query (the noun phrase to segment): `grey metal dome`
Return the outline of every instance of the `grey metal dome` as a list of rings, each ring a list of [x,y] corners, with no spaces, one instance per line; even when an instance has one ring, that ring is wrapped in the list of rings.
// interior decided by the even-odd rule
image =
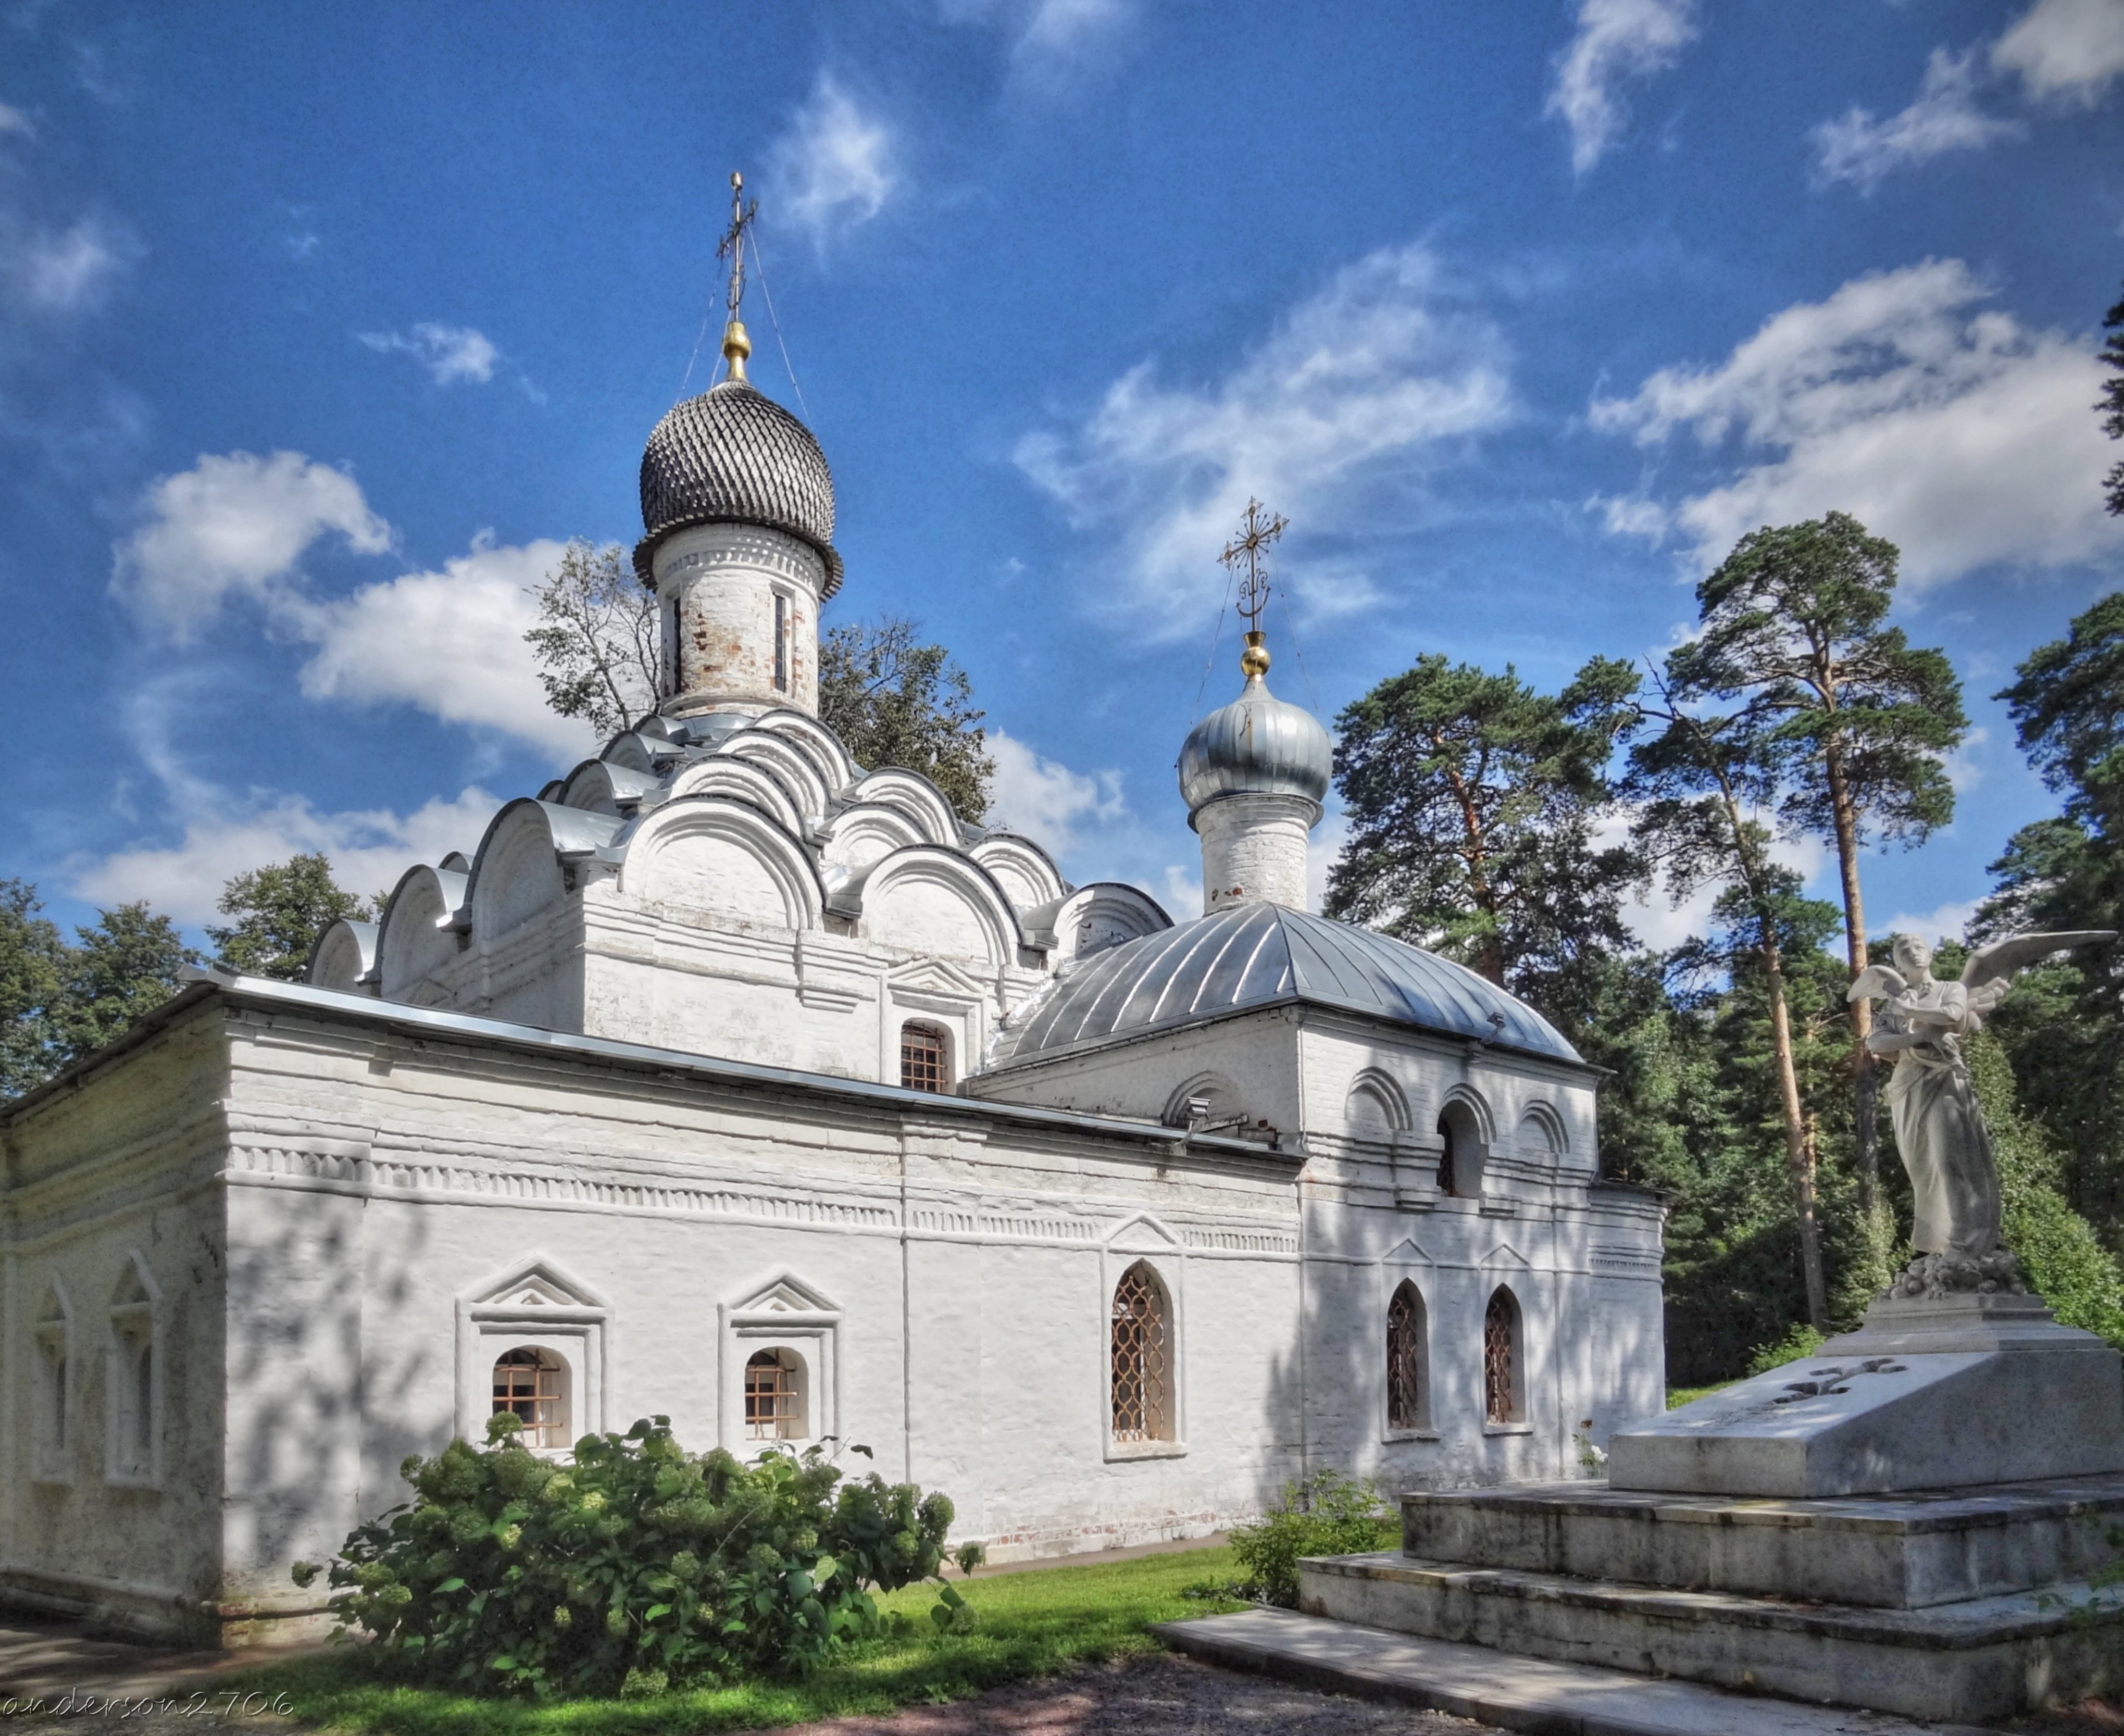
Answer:
[[[634,552],[634,565],[645,582],[650,581],[654,550],[672,533],[691,525],[713,523],[754,524],[783,532],[811,544],[827,565],[826,597],[839,590],[843,574],[840,557],[832,545],[835,499],[829,466],[815,438],[797,418],[741,379],[726,379],[706,393],[673,407],[651,431],[641,460],[639,491],[646,534]]]
[[[1249,674],[1240,698],[1204,717],[1187,736],[1177,764],[1180,789],[1191,816],[1218,797],[1238,793],[1288,794],[1318,803],[1328,788],[1332,771],[1332,748],[1326,729],[1309,712],[1272,696],[1262,674]]]
[[[1385,935],[1276,905],[1250,902],[1122,943],[1093,960],[1003,1028],[991,1066],[1006,1066],[1241,1011],[1295,1001],[1326,1005],[1582,1066],[1573,1047],[1537,1011],[1470,970]]]

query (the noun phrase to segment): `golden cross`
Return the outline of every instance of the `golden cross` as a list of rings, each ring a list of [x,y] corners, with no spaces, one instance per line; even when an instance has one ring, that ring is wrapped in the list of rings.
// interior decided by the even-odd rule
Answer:
[[[1262,504],[1250,496],[1245,512],[1244,533],[1225,547],[1219,557],[1219,562],[1235,573],[1242,557],[1246,562],[1246,572],[1239,591],[1239,611],[1248,621],[1249,632],[1259,631],[1259,619],[1268,599],[1270,586],[1265,569],[1266,547],[1278,540],[1289,523],[1281,514],[1271,514],[1264,523]]]
[[[731,321],[738,319],[744,289],[744,250],[745,233],[756,217],[758,205],[756,198],[748,205],[744,201],[742,174],[733,171],[730,180],[732,190],[731,223],[717,247],[717,257],[731,259],[731,276],[727,295],[728,317]]]

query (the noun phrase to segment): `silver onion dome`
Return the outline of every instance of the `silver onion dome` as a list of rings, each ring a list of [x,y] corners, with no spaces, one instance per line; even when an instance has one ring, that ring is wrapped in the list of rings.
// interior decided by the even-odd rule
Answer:
[[[1180,790],[1191,816],[1208,803],[1223,796],[1246,793],[1282,794],[1304,798],[1318,806],[1327,790],[1332,774],[1332,747],[1327,731],[1309,711],[1276,699],[1266,686],[1266,651],[1254,642],[1260,636],[1252,633],[1243,666],[1248,677],[1240,697],[1201,720],[1187,736],[1177,764]]]
[[[697,525],[718,523],[758,525],[794,536],[815,548],[828,568],[824,596],[834,595],[843,579],[842,562],[832,543],[836,506],[829,468],[816,440],[799,419],[753,388],[740,374],[674,407],[659,421],[649,438],[640,467],[640,496],[646,534],[633,553],[637,572],[647,583],[656,548],[675,531]]]

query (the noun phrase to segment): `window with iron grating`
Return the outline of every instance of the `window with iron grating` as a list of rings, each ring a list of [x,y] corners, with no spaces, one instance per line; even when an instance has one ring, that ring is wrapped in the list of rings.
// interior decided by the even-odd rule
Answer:
[[[1486,1309],[1483,1339],[1486,1420],[1492,1424],[1520,1421],[1517,1393],[1518,1310],[1508,1291],[1501,1287],[1493,1293]]]
[[[569,1445],[560,1364],[552,1354],[529,1347],[507,1352],[496,1361],[493,1370],[492,1405],[493,1414],[514,1413],[523,1423],[520,1438],[527,1447],[549,1448]]]
[[[909,1023],[903,1026],[901,1036],[901,1087],[939,1094],[949,1089],[949,1081],[945,1033],[932,1025]]]
[[[1153,1273],[1140,1262],[1124,1274],[1114,1293],[1111,1318],[1111,1429],[1116,1442],[1140,1442],[1172,1438],[1168,1365],[1169,1320],[1164,1290]]]
[[[1387,1319],[1388,1426],[1393,1430],[1415,1430],[1424,1427],[1423,1357],[1424,1321],[1422,1303],[1412,1282],[1404,1280],[1391,1298]]]
[[[798,1372],[793,1357],[772,1350],[758,1352],[748,1359],[745,1371],[745,1409],[746,1437],[754,1440],[801,1439],[806,1432]]]

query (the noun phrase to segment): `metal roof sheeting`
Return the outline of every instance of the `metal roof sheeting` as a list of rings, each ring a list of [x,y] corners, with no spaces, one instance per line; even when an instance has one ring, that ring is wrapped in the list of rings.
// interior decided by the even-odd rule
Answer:
[[[1292,1000],[1329,1006],[1583,1065],[1581,1056],[1556,1028],[1531,1008],[1465,967],[1379,934],[1279,906],[1254,902],[1124,943],[1095,958],[1005,1026],[992,1065],[1003,1066],[1225,1014]]]

